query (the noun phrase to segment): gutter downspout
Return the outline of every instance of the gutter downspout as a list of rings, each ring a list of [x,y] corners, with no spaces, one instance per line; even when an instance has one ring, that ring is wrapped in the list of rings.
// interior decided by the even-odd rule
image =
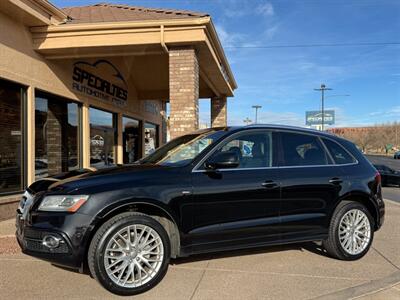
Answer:
[[[164,37],[164,25],[160,25],[160,42],[162,47],[165,52],[165,53],[169,54],[169,50],[165,42]]]

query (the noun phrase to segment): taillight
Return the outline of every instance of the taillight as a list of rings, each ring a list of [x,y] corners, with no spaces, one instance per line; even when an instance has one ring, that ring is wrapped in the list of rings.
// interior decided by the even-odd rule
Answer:
[[[377,184],[380,184],[381,182],[381,175],[378,170],[375,174],[375,180]]]

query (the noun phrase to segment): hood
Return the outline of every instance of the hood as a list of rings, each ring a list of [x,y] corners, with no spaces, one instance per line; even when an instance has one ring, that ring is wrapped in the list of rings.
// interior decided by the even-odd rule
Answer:
[[[172,167],[150,164],[134,164],[130,165],[118,166],[99,170],[87,169],[83,169],[62,173],[49,177],[38,180],[29,187],[29,190],[34,193],[47,190],[57,192],[61,191],[70,193],[71,192],[94,186],[101,186],[113,184],[120,184],[127,181],[131,181],[132,179],[141,177],[145,174],[153,175],[153,171],[157,172],[159,170],[169,169]]]

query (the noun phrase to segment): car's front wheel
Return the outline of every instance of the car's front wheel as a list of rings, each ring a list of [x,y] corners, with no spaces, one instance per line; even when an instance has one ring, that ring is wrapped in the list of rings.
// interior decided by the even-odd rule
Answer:
[[[153,218],[149,216],[132,212],[120,214],[112,218],[105,223],[98,229],[91,242],[88,253],[88,263],[90,271],[93,277],[99,281],[103,287],[116,294],[123,295],[135,295],[146,291],[158,284],[167,272],[170,256],[170,244],[168,235],[163,226]]]
[[[344,260],[355,260],[364,256],[368,251],[372,243],[374,232],[374,221],[366,207],[361,203],[349,201],[342,201],[335,210],[335,211],[331,220],[328,239],[323,242],[323,246],[332,257]]]

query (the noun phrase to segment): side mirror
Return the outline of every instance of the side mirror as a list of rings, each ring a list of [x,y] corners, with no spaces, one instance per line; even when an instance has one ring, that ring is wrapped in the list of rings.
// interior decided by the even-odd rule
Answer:
[[[240,162],[239,161],[239,157],[237,153],[235,152],[220,152],[211,157],[205,164],[205,168],[211,170],[219,169],[234,168],[238,167]]]

